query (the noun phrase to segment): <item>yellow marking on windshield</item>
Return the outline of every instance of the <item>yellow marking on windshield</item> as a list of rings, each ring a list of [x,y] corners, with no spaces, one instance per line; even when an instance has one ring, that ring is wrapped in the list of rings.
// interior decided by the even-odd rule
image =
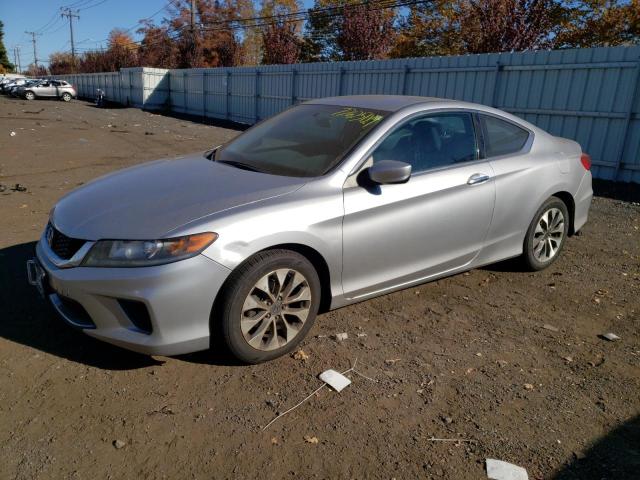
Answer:
[[[383,116],[376,113],[351,107],[346,107],[339,111],[332,114],[332,116],[337,117],[342,117],[351,122],[356,122],[360,123],[362,127],[367,127],[378,122],[383,119]]]

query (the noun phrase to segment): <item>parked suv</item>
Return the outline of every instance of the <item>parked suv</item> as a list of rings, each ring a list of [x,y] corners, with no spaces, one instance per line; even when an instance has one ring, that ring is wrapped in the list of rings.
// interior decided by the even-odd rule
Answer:
[[[26,88],[22,94],[23,97],[28,100],[32,100],[38,97],[56,97],[68,102],[73,98],[77,97],[76,89],[66,81],[60,80],[44,80],[27,88]]]

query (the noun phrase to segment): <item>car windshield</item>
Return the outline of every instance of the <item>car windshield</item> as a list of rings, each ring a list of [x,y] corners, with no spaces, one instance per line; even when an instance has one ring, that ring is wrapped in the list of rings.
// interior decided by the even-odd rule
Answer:
[[[307,104],[294,107],[255,126],[224,147],[217,150],[214,160],[241,168],[276,175],[303,177],[313,177],[323,175],[339,163],[347,152],[384,118],[390,112],[344,106]]]

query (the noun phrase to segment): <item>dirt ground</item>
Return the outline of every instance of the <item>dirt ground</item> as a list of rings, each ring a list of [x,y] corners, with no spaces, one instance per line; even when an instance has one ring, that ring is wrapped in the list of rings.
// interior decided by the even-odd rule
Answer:
[[[640,479],[640,205],[597,197],[583,234],[570,239],[561,258],[548,271],[523,274],[511,261],[385,296],[320,316],[302,347],[309,357],[306,361],[286,357],[258,366],[240,366],[219,353],[200,353],[173,358],[140,356],[94,340],[64,325],[27,284],[24,266],[46,222],[49,210],[62,194],[97,176],[138,162],[204,150],[231,138],[239,132],[130,109],[96,109],[86,102],[24,101],[0,97],[0,183],[6,187],[0,199],[0,479],[196,478],[418,478],[483,479],[485,458],[503,459],[526,468],[531,479]],[[351,373],[353,384],[339,394],[326,389],[264,431],[260,428],[321,385],[316,375],[328,368],[346,370],[357,358],[357,370],[376,382]],[[610,343],[598,335],[614,331],[622,339]],[[339,343],[330,336],[345,331],[349,338]],[[15,183],[27,188],[16,192]]]

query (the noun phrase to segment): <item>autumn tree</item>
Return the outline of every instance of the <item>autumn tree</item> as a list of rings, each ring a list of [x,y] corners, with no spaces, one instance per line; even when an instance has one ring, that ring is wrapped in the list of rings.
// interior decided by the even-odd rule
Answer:
[[[49,70],[52,75],[62,75],[76,72],[79,70],[80,62],[72,56],[72,54],[68,52],[55,52],[49,55]]]
[[[176,42],[179,54],[179,68],[233,66],[237,64],[241,54],[240,43],[231,24],[239,18],[238,4],[233,0],[220,1],[216,0],[200,0],[196,2],[196,23],[191,26],[190,0],[174,0],[171,16],[167,23],[173,31],[177,31]]]
[[[393,26],[396,15],[395,8],[388,8],[389,2],[372,0],[363,6],[361,0],[316,0],[313,7],[309,13],[307,29],[302,48],[302,61],[330,61],[350,59],[384,58],[393,42],[394,33]]]
[[[472,0],[462,4],[460,10],[460,34],[466,53],[480,53],[531,50],[553,47],[553,37],[557,32],[563,13],[561,5],[553,0]]]
[[[640,43],[640,0],[623,1],[609,0],[581,0],[576,2],[572,2],[566,6],[566,20],[554,41],[556,47],[579,47],[610,46]]]
[[[30,63],[24,73],[26,76],[35,78],[47,76],[48,72],[47,68],[42,65],[40,65],[36,66],[34,63]]]
[[[274,23],[266,28],[263,32],[263,36],[264,50],[262,60],[262,64],[292,64],[298,62],[300,54],[300,40],[295,31],[295,25],[288,23]]]
[[[104,51],[87,51],[79,58],[79,71],[83,73],[89,73],[106,72],[111,71],[111,65],[106,52]]]
[[[459,4],[445,0],[433,0],[411,5],[408,15],[401,20],[396,42],[390,54],[391,58],[400,58],[447,55],[455,55],[465,53],[465,47],[461,39],[460,25]]]
[[[240,50],[238,56],[238,64],[243,65],[257,65],[261,62],[262,54],[262,33],[260,29],[255,27],[256,21],[257,13],[253,0],[237,0],[238,12],[240,18],[245,20],[239,20],[239,24],[243,27],[241,30]]]
[[[337,37],[337,44],[341,51],[343,60],[368,60],[385,58],[394,40],[393,17],[387,14],[383,10],[372,5],[356,5],[354,6],[345,6],[343,10],[343,17],[340,23],[340,31]]]
[[[177,46],[169,33],[167,26],[159,26],[147,21],[143,25],[137,32],[143,35],[138,50],[138,58],[140,66],[145,66],[159,68],[176,68],[177,64],[178,51]]]
[[[340,20],[346,0],[315,0],[313,7],[309,9],[306,28],[301,49],[301,58],[302,62],[334,61],[340,60],[341,55],[337,43],[337,39],[340,29]]]
[[[108,62],[110,66],[109,71],[116,71],[122,68],[137,66],[139,65],[137,52],[138,46],[126,30],[116,28],[111,31],[108,38],[108,47],[106,53]]]

